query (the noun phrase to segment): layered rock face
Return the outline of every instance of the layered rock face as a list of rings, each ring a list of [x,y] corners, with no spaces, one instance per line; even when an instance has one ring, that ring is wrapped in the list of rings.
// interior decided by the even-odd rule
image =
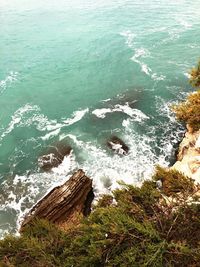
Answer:
[[[192,129],[188,124],[187,126],[187,131],[184,138],[180,144],[177,158],[177,162],[174,164],[172,168],[182,173],[186,176],[193,179],[197,182],[200,183],[200,130],[195,132],[194,133]]]
[[[85,174],[82,170],[79,170],[73,174],[70,179],[60,186],[58,186],[53,189],[34,206],[25,217],[22,223],[20,231],[22,231],[27,224],[31,224],[36,218],[41,219],[45,219],[60,226],[64,228],[70,223],[78,223],[81,215],[86,216],[90,213],[91,204],[94,197],[92,185],[92,180],[88,177]]]

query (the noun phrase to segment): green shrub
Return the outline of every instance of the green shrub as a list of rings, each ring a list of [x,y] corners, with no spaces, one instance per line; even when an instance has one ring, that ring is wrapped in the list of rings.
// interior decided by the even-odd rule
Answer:
[[[24,233],[19,237],[15,237],[9,236],[0,242],[0,260],[2,260],[2,266],[19,266],[48,267],[52,266],[59,267],[131,267],[129,266],[137,267],[148,266],[165,267],[174,266],[180,267],[199,266],[200,258],[200,220],[199,216],[200,210],[199,199],[195,194],[197,189],[192,180],[175,171],[158,167],[152,181],[145,181],[141,187],[137,187],[130,185],[124,185],[122,189],[115,190],[112,196],[108,196],[104,195],[89,217],[84,219],[79,226],[69,229],[65,232],[61,230],[56,226],[49,223],[43,220],[36,220],[33,224],[26,227]],[[163,183],[157,190],[157,183],[159,179]]]
[[[175,105],[172,108],[175,113],[178,120],[185,122],[185,123],[190,125],[194,130],[199,130],[200,128],[200,90],[198,90],[198,91],[191,94],[187,97],[186,101],[179,103],[181,104]]]
[[[197,67],[193,68],[190,73],[191,77],[190,76],[190,81],[191,85],[198,88],[199,86],[200,88],[200,60],[197,65]]]
[[[187,97],[186,101],[180,102],[182,103],[173,106],[172,108],[176,115],[177,119],[187,124],[192,127],[193,130],[195,131],[200,129],[200,89],[196,92],[192,93]],[[200,60],[196,68],[193,68],[190,73],[191,77],[190,76],[190,81],[191,85],[199,89],[200,85]]]
[[[44,220],[36,220],[32,225],[28,225],[22,236],[20,237],[7,236],[3,241],[0,241],[0,258],[5,259],[12,265],[5,265],[8,266],[25,267],[29,266],[38,267],[47,267],[62,266],[60,258],[63,252],[63,246],[68,246],[70,242],[67,235],[63,231],[59,230],[56,226]]]
[[[178,197],[177,193],[181,193],[187,196],[191,194],[195,189],[194,181],[191,179],[187,177],[186,177],[181,173],[176,170],[163,168],[157,165],[155,173],[153,176],[153,178],[155,181],[160,180],[162,183],[162,191],[165,195],[170,196],[175,196],[176,198]]]

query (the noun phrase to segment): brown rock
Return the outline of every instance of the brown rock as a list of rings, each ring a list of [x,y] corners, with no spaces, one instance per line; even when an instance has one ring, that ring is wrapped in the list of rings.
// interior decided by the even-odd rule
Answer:
[[[122,155],[126,155],[128,153],[129,149],[129,148],[121,139],[116,136],[112,136],[108,141],[107,143],[108,147],[114,151],[118,154]]]
[[[61,226],[65,225],[71,221],[76,221],[75,218],[77,218],[81,215],[89,215],[90,211],[91,204],[94,197],[92,186],[92,180],[86,176],[82,170],[78,170],[67,182],[60,186],[56,187],[52,190],[33,207],[30,211],[25,217],[23,222],[22,222],[20,231],[22,231],[27,224],[31,224],[35,218],[44,219]]]
[[[65,156],[69,155],[72,149],[71,146],[68,145],[63,143],[58,143],[49,147],[46,154],[39,157],[38,162],[39,166],[45,171],[50,171],[52,168],[57,167],[61,164]]]

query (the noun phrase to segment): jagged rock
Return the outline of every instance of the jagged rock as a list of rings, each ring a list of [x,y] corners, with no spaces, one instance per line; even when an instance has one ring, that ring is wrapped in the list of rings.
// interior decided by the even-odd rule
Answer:
[[[180,144],[177,158],[177,162],[174,164],[172,168],[173,168],[184,174],[185,175],[197,181],[195,182],[200,182],[200,130],[195,132],[187,125],[187,131],[184,138]]]
[[[114,151],[118,154],[122,155],[126,155],[128,153],[129,149],[129,148],[121,139],[116,136],[112,136],[108,141],[107,143],[108,147]]]
[[[45,219],[60,226],[65,225],[71,221],[74,221],[74,218],[80,217],[80,215],[88,215],[90,212],[91,204],[94,197],[92,185],[92,180],[86,176],[82,170],[79,170],[71,176],[71,178],[62,185],[56,187],[52,190],[33,207],[30,211],[25,217],[23,222],[22,222],[20,231],[23,231],[24,227],[29,224],[36,218]]]
[[[61,164],[65,156],[69,155],[72,149],[71,146],[68,145],[63,143],[58,143],[49,147],[46,154],[39,157],[38,162],[39,165],[41,169],[42,169],[45,171],[50,171],[52,168],[57,167]]]

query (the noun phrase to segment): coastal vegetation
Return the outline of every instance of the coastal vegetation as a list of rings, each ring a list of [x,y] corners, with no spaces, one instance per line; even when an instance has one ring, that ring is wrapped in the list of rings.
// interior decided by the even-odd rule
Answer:
[[[176,115],[177,119],[189,125],[194,130],[199,130],[200,128],[200,79],[200,61],[195,69],[194,67],[191,71],[190,80],[191,85],[198,89],[197,90],[197,91],[188,95],[187,99],[185,101],[173,106],[173,109]]]
[[[137,187],[132,185],[121,185],[122,188],[114,191],[111,195],[104,195],[99,201],[97,205],[93,207],[93,212],[86,218],[82,219],[78,225],[73,226],[66,230],[63,230],[47,221],[43,220],[37,220],[26,226],[23,233],[20,237],[8,236],[0,242],[0,250],[1,266],[18,266],[49,267],[53,266],[58,267],[64,267],[78,266],[83,267],[120,266],[184,266],[199,266],[200,258],[200,220],[199,215],[200,209],[198,192],[199,188],[195,185],[193,181],[174,170],[167,170],[158,166],[152,180],[145,181],[141,187]]]
[[[200,87],[200,61],[199,61],[196,67],[191,70],[190,75],[190,82],[192,86],[197,88]]]
[[[179,104],[174,106],[173,108],[175,112],[177,119],[184,122],[190,126],[191,126],[193,130],[199,130],[200,128],[200,90],[198,90],[198,91],[191,94],[187,97],[187,100]]]

